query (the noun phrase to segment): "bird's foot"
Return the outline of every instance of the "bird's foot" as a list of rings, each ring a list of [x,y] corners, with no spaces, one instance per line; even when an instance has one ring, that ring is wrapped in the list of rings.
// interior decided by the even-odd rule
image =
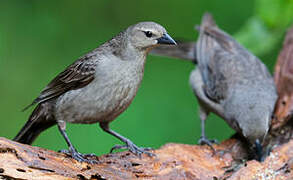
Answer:
[[[145,148],[136,146],[135,144],[130,141],[127,141],[125,145],[115,145],[110,151],[111,154],[114,150],[121,149],[127,149],[134,154],[140,157],[141,159],[141,155],[144,154],[145,154],[151,157],[155,156],[156,155],[148,151],[152,150],[152,148]]]
[[[80,162],[86,162],[92,164],[97,164],[98,162],[97,160],[87,159],[87,157],[92,157],[90,158],[96,157],[96,155],[92,153],[93,154],[82,154],[75,150],[66,150],[62,149],[64,150],[57,151],[63,153],[70,156],[74,159]]]
[[[219,144],[217,140],[210,140],[205,137],[206,136],[201,136],[198,142],[199,145],[207,145],[212,149],[214,154],[215,154],[216,150],[214,149],[213,144]]]
[[[203,145],[207,145],[212,146],[212,144],[219,144],[219,143],[216,139],[210,140],[205,137],[206,136],[201,136],[198,142],[198,144]]]
[[[85,157],[97,157],[97,155],[93,153],[88,154],[84,154],[78,153]],[[58,152],[66,154],[70,154],[69,155],[71,154],[69,150],[65,149],[61,149],[63,150],[59,150]]]

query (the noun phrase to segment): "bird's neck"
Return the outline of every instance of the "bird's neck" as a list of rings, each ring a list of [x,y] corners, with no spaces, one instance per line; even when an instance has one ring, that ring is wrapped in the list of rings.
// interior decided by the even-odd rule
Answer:
[[[125,32],[122,32],[120,33],[109,41],[106,46],[110,47],[109,48],[109,50],[111,50],[113,54],[123,60],[130,61],[139,59],[144,60],[147,54],[145,50],[138,49],[133,46],[127,39],[127,34],[126,36]]]
[[[142,50],[135,48],[129,43],[123,48],[126,48],[122,51],[121,58],[124,60],[140,60],[138,59],[142,60],[145,60],[146,56],[146,54],[144,50]]]

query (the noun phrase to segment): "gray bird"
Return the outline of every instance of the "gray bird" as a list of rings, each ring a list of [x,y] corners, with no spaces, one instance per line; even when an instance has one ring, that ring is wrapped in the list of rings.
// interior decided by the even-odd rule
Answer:
[[[210,14],[205,14],[203,18],[202,23],[199,28],[199,37],[197,43],[181,43],[186,47],[184,51],[180,48],[174,47],[158,47],[152,52],[161,55],[170,56],[170,52],[166,49],[178,49],[177,51],[173,50],[172,57],[180,58],[178,53],[185,51],[188,55],[181,55],[187,59],[197,63],[197,67],[190,73],[190,84],[198,100],[200,108],[199,109],[202,133],[199,142],[201,144],[207,144],[211,146],[212,141],[207,139],[205,133],[205,121],[210,112],[215,113],[226,121],[232,128],[245,137],[255,150],[258,160],[262,160],[263,156],[262,149],[262,144],[269,129],[272,115],[277,97],[276,89],[272,78],[265,65],[259,59],[238,43],[229,35],[218,28]]]
[[[89,124],[98,123],[103,130],[121,140],[126,145],[116,145],[111,149],[128,149],[133,153],[140,156],[143,153],[153,155],[147,149],[138,147],[128,139],[117,133],[109,128],[109,124],[129,106],[136,94],[143,77],[144,66],[146,57],[151,48],[160,44],[176,44],[174,40],[168,35],[164,27],[154,22],[142,22],[129,27],[107,42],[83,56],[69,66],[49,83],[36,99],[25,109],[37,103],[37,105],[27,122],[14,139],[15,141],[27,144],[31,144],[38,135],[43,131],[56,124],[58,125],[59,130],[65,139],[69,149],[68,151],[74,159],[79,161],[92,162],[83,155],[79,153],[69,140],[66,131],[66,123],[72,123]]]
[[[174,58],[182,59],[187,61],[191,61],[195,63],[196,65],[196,42],[190,41],[188,41],[176,40],[177,45],[175,46],[164,45],[158,46],[152,49],[150,52],[153,55],[169,57]]]

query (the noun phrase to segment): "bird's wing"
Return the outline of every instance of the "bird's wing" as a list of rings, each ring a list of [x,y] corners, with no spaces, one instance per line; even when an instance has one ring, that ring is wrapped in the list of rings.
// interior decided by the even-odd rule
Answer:
[[[187,42],[189,41],[176,40],[177,45],[175,46],[165,45],[161,45],[154,48],[150,51],[150,54],[156,55],[169,57],[182,59],[196,62],[195,54],[195,50],[196,42],[191,41]]]
[[[82,88],[83,87],[90,83],[94,78],[96,64],[93,57],[95,55],[85,55],[66,68],[66,69],[57,76],[45,87],[37,98],[30,105],[23,109],[25,110],[34,104],[44,102],[50,100],[59,96],[70,90]]]
[[[203,18],[202,23],[199,28],[199,39],[197,43],[197,49],[196,51],[198,67],[201,73],[204,84],[204,90],[206,94],[209,98],[215,102],[219,102],[227,97],[228,89],[230,79],[227,77],[233,74],[233,70],[229,69],[229,66],[235,57],[235,40],[230,37],[229,35],[222,31],[218,28],[210,14],[205,14]]]

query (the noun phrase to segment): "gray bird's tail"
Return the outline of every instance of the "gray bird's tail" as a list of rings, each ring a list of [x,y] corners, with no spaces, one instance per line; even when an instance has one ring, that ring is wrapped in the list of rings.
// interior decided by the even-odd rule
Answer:
[[[191,41],[187,41],[181,40],[176,39],[177,46],[163,45],[157,46],[153,48],[150,52],[150,54],[155,55],[181,59],[194,62],[195,63],[196,63],[195,50],[196,46],[196,42]]]
[[[205,13],[202,19],[202,21],[200,27],[196,27],[197,30],[199,30],[200,36],[199,41],[203,40],[204,41],[210,41],[208,42],[203,42],[207,44],[204,46],[215,46],[214,42],[215,43],[216,42],[225,50],[229,51],[241,48],[242,49],[244,48],[228,34],[220,29],[215,22],[212,15],[209,13]]]
[[[162,45],[160,46],[155,47],[151,50],[150,54],[154,55],[163,56],[174,58],[185,59],[183,60],[191,61],[196,64],[197,64],[196,53],[196,42],[190,41],[186,41],[178,39],[176,39],[177,45],[177,46]],[[194,27],[199,31],[201,32],[205,32],[205,28],[208,27],[216,27],[216,23],[215,23],[211,14],[207,13],[205,13],[202,19],[202,24],[199,26]]]
[[[56,124],[56,122],[52,116],[49,110],[51,109],[49,103],[44,103],[37,105],[37,106],[32,113],[29,118],[29,119],[16,136],[13,140],[20,143],[27,144],[32,144],[32,143],[39,134],[43,131]]]
[[[203,30],[208,27],[215,27],[217,26],[214,20],[212,15],[209,13],[205,13],[202,18],[202,23],[201,21],[200,29]]]

